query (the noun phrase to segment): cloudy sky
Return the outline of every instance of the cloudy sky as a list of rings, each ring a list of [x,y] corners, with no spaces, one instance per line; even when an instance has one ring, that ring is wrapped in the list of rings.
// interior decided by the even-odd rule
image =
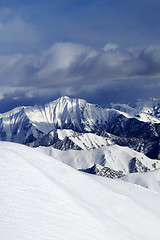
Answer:
[[[63,95],[83,98],[90,102],[105,105],[110,102],[132,103],[138,99],[147,99],[151,97],[160,97],[160,0],[154,0],[53,0],[0,0],[0,112],[7,111],[18,105],[25,105],[42,104],[53,100]]]

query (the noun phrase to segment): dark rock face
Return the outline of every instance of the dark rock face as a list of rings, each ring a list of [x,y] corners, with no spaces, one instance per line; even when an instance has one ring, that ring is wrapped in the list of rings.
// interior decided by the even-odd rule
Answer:
[[[52,145],[53,147],[61,150],[73,149],[74,150],[82,150],[82,149],[67,137],[63,140],[59,140]]]
[[[96,164],[90,168],[82,170],[79,171],[81,171],[92,174],[105,177],[112,178],[120,178],[126,175],[125,174],[123,171],[117,171],[107,166],[103,166],[98,164]],[[143,172],[147,172],[151,170],[150,169],[144,165],[143,165],[141,161],[135,157],[131,159],[129,163],[129,173]],[[156,169],[156,165],[155,162],[153,167]]]
[[[92,167],[88,169],[83,170],[84,172],[97,175],[100,176],[111,178],[113,179],[114,178],[120,178],[124,176],[123,172],[121,171],[116,171],[108,167],[106,167],[100,166],[96,164],[97,165],[95,165]]]
[[[109,139],[114,143],[121,146],[126,146],[135,150],[139,152],[143,152],[144,154],[150,158],[155,159],[160,159],[160,141],[159,137],[156,136],[155,138],[144,138],[142,133],[142,136],[138,138],[139,137],[124,137],[113,135],[114,134],[109,135],[105,132],[100,132],[102,133],[97,133],[101,136],[109,140]]]
[[[138,159],[134,158],[132,159],[131,160],[129,164],[129,173],[141,172],[145,172],[150,171],[150,169],[143,165],[142,164]]]

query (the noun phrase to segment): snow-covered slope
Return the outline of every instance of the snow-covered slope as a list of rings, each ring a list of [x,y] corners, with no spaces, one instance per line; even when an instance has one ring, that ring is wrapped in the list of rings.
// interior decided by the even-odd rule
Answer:
[[[13,143],[0,142],[0,200],[0,239],[11,240],[67,240],[73,239],[78,240],[104,240],[108,239],[117,240],[119,239],[124,240],[159,240],[160,236],[160,230],[159,226],[160,218],[160,195],[143,188],[121,181],[117,181],[85,174],[77,171],[62,163],[39,152],[35,149]]]
[[[81,151],[77,150],[73,150],[61,151],[56,149],[52,147],[38,147],[37,150],[62,162],[78,170],[86,170],[96,165],[99,165],[103,167],[108,167],[113,170],[116,171],[122,171],[123,173],[124,174],[136,172],[144,172],[156,169],[156,168],[160,168],[160,161],[150,159],[142,153],[139,153],[127,147],[122,147],[117,145],[113,145],[111,146],[101,147],[97,149],[88,151],[81,150]]]
[[[129,174],[123,177],[122,180],[133,183],[139,185],[140,185],[146,188],[156,191],[160,193],[160,169],[155,170],[150,172],[143,173],[139,173]]]

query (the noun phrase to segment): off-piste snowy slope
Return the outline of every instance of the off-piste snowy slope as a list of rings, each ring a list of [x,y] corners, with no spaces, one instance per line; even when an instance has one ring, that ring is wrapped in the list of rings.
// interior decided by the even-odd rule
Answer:
[[[68,240],[72,239],[77,240],[104,240],[108,239],[117,240],[152,240],[150,239],[159,240],[160,236],[160,194],[148,190],[126,182],[113,180],[86,174],[79,172],[64,164],[31,148],[13,143],[0,142],[0,234],[0,239],[11,240]]]

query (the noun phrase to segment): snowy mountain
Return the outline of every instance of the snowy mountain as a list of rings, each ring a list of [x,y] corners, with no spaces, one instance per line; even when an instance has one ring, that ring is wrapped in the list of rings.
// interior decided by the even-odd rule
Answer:
[[[160,230],[159,226],[160,218],[160,196],[159,194],[139,186],[123,181],[99,177],[79,172],[64,164],[29,147],[14,143],[0,142],[0,214],[0,239],[11,240],[38,240],[68,240],[72,239],[81,240],[103,240],[110,239],[115,240],[119,239],[124,240],[152,240],[150,239],[159,240],[160,236]]]
[[[160,151],[159,145],[160,127],[160,121],[156,117],[156,121],[148,117],[148,118],[143,119],[128,112],[128,113],[120,111],[116,109],[104,109],[94,104],[90,104],[81,99],[71,99],[67,97],[62,97],[57,100],[43,106],[24,107],[20,107],[6,113],[0,115],[0,141],[8,141],[20,143],[35,147],[40,146],[48,146],[52,145],[60,149],[74,148],[75,149],[88,149],[115,143],[122,146],[128,146],[138,151],[144,152],[149,157],[158,159]],[[67,129],[75,132],[63,132],[63,134],[57,131],[59,129]],[[87,143],[85,148],[83,141]],[[96,134],[94,138],[92,134]],[[62,135],[66,136],[62,139]],[[78,141],[77,135],[79,135],[79,139]]]
[[[62,150],[72,149],[81,150],[89,150],[99,148],[99,147],[113,144],[111,140],[110,142],[110,137],[109,133],[105,138],[101,136],[99,136],[93,133],[82,133],[76,132],[72,130],[66,129],[58,129],[57,131],[53,131],[51,132],[41,140],[40,144],[37,145],[42,145],[48,146],[48,142],[50,146],[51,145],[55,148]],[[55,135],[56,132],[56,137]],[[107,137],[108,135],[108,139]]]
[[[37,150],[62,162],[78,170],[84,171],[88,173],[110,177],[120,177],[129,173],[140,172],[145,172],[153,170],[160,168],[160,161],[156,160],[150,159],[142,153],[139,153],[127,147],[123,147],[116,145],[111,145],[113,146],[100,147],[96,149],[88,151],[82,150],[71,150],[63,151],[56,149],[52,147],[41,147],[37,148]],[[113,176],[110,175],[114,173]]]
[[[140,101],[138,102],[136,107],[139,111],[139,112],[148,114],[149,115],[158,118],[156,119],[160,119],[160,99],[151,99],[147,101]]]
[[[136,106],[132,107],[128,105],[124,104],[110,104],[111,108],[111,109],[115,109],[121,112],[127,116],[130,117],[134,117],[143,121],[155,123],[160,123],[160,99],[151,99],[147,101],[140,101],[136,103]]]

